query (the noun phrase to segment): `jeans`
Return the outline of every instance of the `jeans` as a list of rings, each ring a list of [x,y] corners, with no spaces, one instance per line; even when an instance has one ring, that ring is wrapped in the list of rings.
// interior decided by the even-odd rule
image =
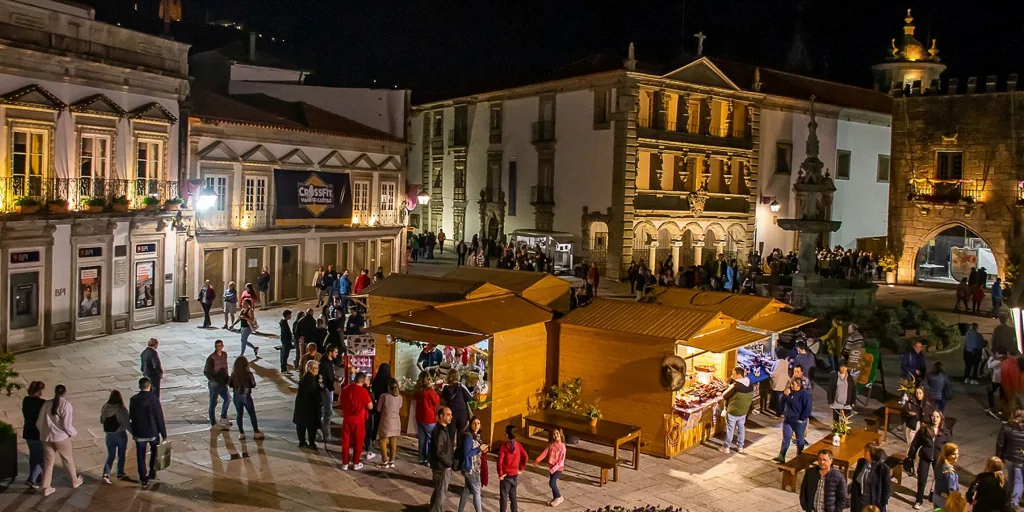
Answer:
[[[333,400],[334,394],[333,390],[328,390],[321,390],[322,404],[321,427],[323,439],[326,441],[330,439],[331,431],[330,429],[331,419],[333,415]]]
[[[42,475],[44,462],[44,446],[42,440],[26,440],[29,450],[29,474],[28,481],[39,484]]]
[[[500,512],[505,512],[510,505],[511,512],[518,512],[517,499],[517,476],[506,476],[499,483],[500,490],[499,505]]]
[[[944,413],[944,410],[946,405],[946,401],[947,400],[939,398],[941,399],[932,399],[935,404],[937,410]]]
[[[156,454],[159,444],[159,438],[155,438],[149,441],[138,439],[135,440],[136,446],[138,471],[141,481],[147,481],[149,476],[155,477],[156,473]],[[150,458],[148,466],[148,475],[147,473],[146,456],[148,447]]]
[[[964,350],[963,357],[965,366],[964,375],[964,379],[977,379],[981,361],[981,351],[970,351]]]
[[[737,447],[742,449],[745,439],[745,424],[746,416],[735,416],[728,414],[726,414],[727,419],[726,434],[724,446],[728,448],[732,441],[734,432],[738,429],[738,440]]]
[[[428,461],[430,444],[432,436],[436,423],[425,424],[423,423],[417,423],[418,449],[419,462],[422,463]]]
[[[430,508],[431,512],[443,512],[447,498],[449,483],[450,483],[451,469],[432,470],[432,477],[434,488],[430,500]]]
[[[216,416],[216,406],[218,397],[222,398],[222,405],[220,419],[227,420],[227,412],[230,400],[227,384],[221,385],[210,381],[208,384],[210,403],[209,408],[210,425],[216,425],[217,421]]]
[[[251,394],[247,393],[236,393],[232,396],[236,412],[236,421],[240,434],[244,434],[243,419],[243,412],[247,410],[254,431],[259,433],[258,423]]]
[[[994,412],[998,412],[994,398],[995,395],[998,391],[1001,401],[1004,397],[1004,393],[1001,386],[1001,383],[992,383],[987,393],[987,398],[989,409]]]
[[[103,470],[103,476],[109,476],[116,455],[117,461],[117,476],[121,477],[125,475],[124,467],[128,437],[126,430],[121,432],[111,433],[105,433],[105,442],[107,450],[107,458]]]
[[[245,355],[245,351],[247,346],[253,348],[254,352],[258,348],[247,340],[252,332],[250,327],[243,326],[240,330],[241,334],[241,351],[240,355],[243,356]]]
[[[792,435],[795,433],[798,454],[802,453],[807,444],[805,440],[805,432],[807,425],[807,421],[792,421],[787,420],[783,422],[783,438],[780,456],[785,457],[791,442]]]
[[[288,362],[290,353],[293,348],[291,343],[282,343],[280,354],[280,362],[281,372],[283,373],[288,371]],[[296,364],[296,370],[299,364]]]
[[[210,311],[212,304],[203,302],[201,304],[204,314],[204,318],[203,327],[212,327],[212,322],[210,316]]]
[[[465,481],[465,485],[460,497],[458,511],[463,512],[468,497],[472,499],[475,512],[483,512],[481,493],[481,477],[479,473],[474,473],[462,471]]]
[[[1022,471],[1024,471],[1024,464],[1004,461],[1004,473],[1006,476],[1006,481],[1007,497],[1011,506],[1016,508],[1020,502],[1024,488],[1024,477],[1022,477]]]
[[[377,428],[379,421],[379,413],[376,411],[368,411],[367,418],[365,422],[365,432],[363,448],[364,452],[370,453],[373,443],[376,439]]]
[[[557,471],[550,474],[549,479],[549,485],[551,489],[552,493],[553,499],[557,499],[561,497],[557,484],[559,479],[562,474],[562,471]]]

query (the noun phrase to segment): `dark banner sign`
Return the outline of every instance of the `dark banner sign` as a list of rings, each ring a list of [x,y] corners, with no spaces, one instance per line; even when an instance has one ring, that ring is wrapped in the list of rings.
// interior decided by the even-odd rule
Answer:
[[[157,249],[157,243],[148,243],[146,244],[136,244],[135,254],[144,254],[155,253]]]
[[[336,224],[349,221],[352,216],[352,201],[348,174],[286,170],[276,169],[274,174],[276,195],[276,224],[287,226],[318,224]]]
[[[10,252],[10,262],[14,264],[35,263],[40,262],[40,251],[29,251],[27,252]]]
[[[87,258],[102,257],[102,247],[83,247],[79,249],[79,258]]]

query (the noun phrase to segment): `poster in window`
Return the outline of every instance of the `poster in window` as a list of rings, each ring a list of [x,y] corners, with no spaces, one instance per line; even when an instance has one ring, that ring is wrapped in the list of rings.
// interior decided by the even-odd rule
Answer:
[[[80,301],[78,311],[79,318],[84,318],[98,316],[101,312],[100,297],[101,299],[101,274],[102,270],[100,266],[90,266],[79,268],[79,285]]]
[[[952,277],[958,281],[969,277],[970,271],[975,268],[978,262],[978,250],[965,247],[950,247],[950,273]]]
[[[152,308],[155,304],[155,261],[144,261],[136,263],[136,279],[135,302],[135,309]]]

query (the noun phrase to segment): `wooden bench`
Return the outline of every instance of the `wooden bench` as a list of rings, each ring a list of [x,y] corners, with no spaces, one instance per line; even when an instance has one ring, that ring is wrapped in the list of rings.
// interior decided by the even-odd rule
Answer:
[[[896,479],[898,485],[902,485],[903,471],[904,471],[903,464],[903,456],[897,455],[891,455],[886,458],[884,462],[891,470],[891,477]]]
[[[800,472],[802,472],[813,465],[817,460],[816,455],[805,452],[792,459],[782,464],[778,464],[777,468],[781,473],[782,478],[781,489],[787,491],[787,486],[791,488],[793,492],[798,492],[797,485],[797,478]]]
[[[566,459],[600,468],[600,487],[607,485],[609,471],[614,469],[621,461],[617,460],[611,455],[566,445]],[[517,438],[527,449],[528,457],[533,460],[547,447],[548,442],[544,440],[530,437],[531,438]]]

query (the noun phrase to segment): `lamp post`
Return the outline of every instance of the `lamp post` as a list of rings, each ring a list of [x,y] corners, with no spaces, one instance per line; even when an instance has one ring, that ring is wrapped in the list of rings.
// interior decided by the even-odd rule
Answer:
[[[205,211],[213,208],[216,204],[218,197],[212,186],[206,186],[199,192],[196,203],[196,210],[201,211]]]
[[[417,196],[417,203],[422,206],[424,206],[428,204],[431,198],[430,194],[423,190]]]

